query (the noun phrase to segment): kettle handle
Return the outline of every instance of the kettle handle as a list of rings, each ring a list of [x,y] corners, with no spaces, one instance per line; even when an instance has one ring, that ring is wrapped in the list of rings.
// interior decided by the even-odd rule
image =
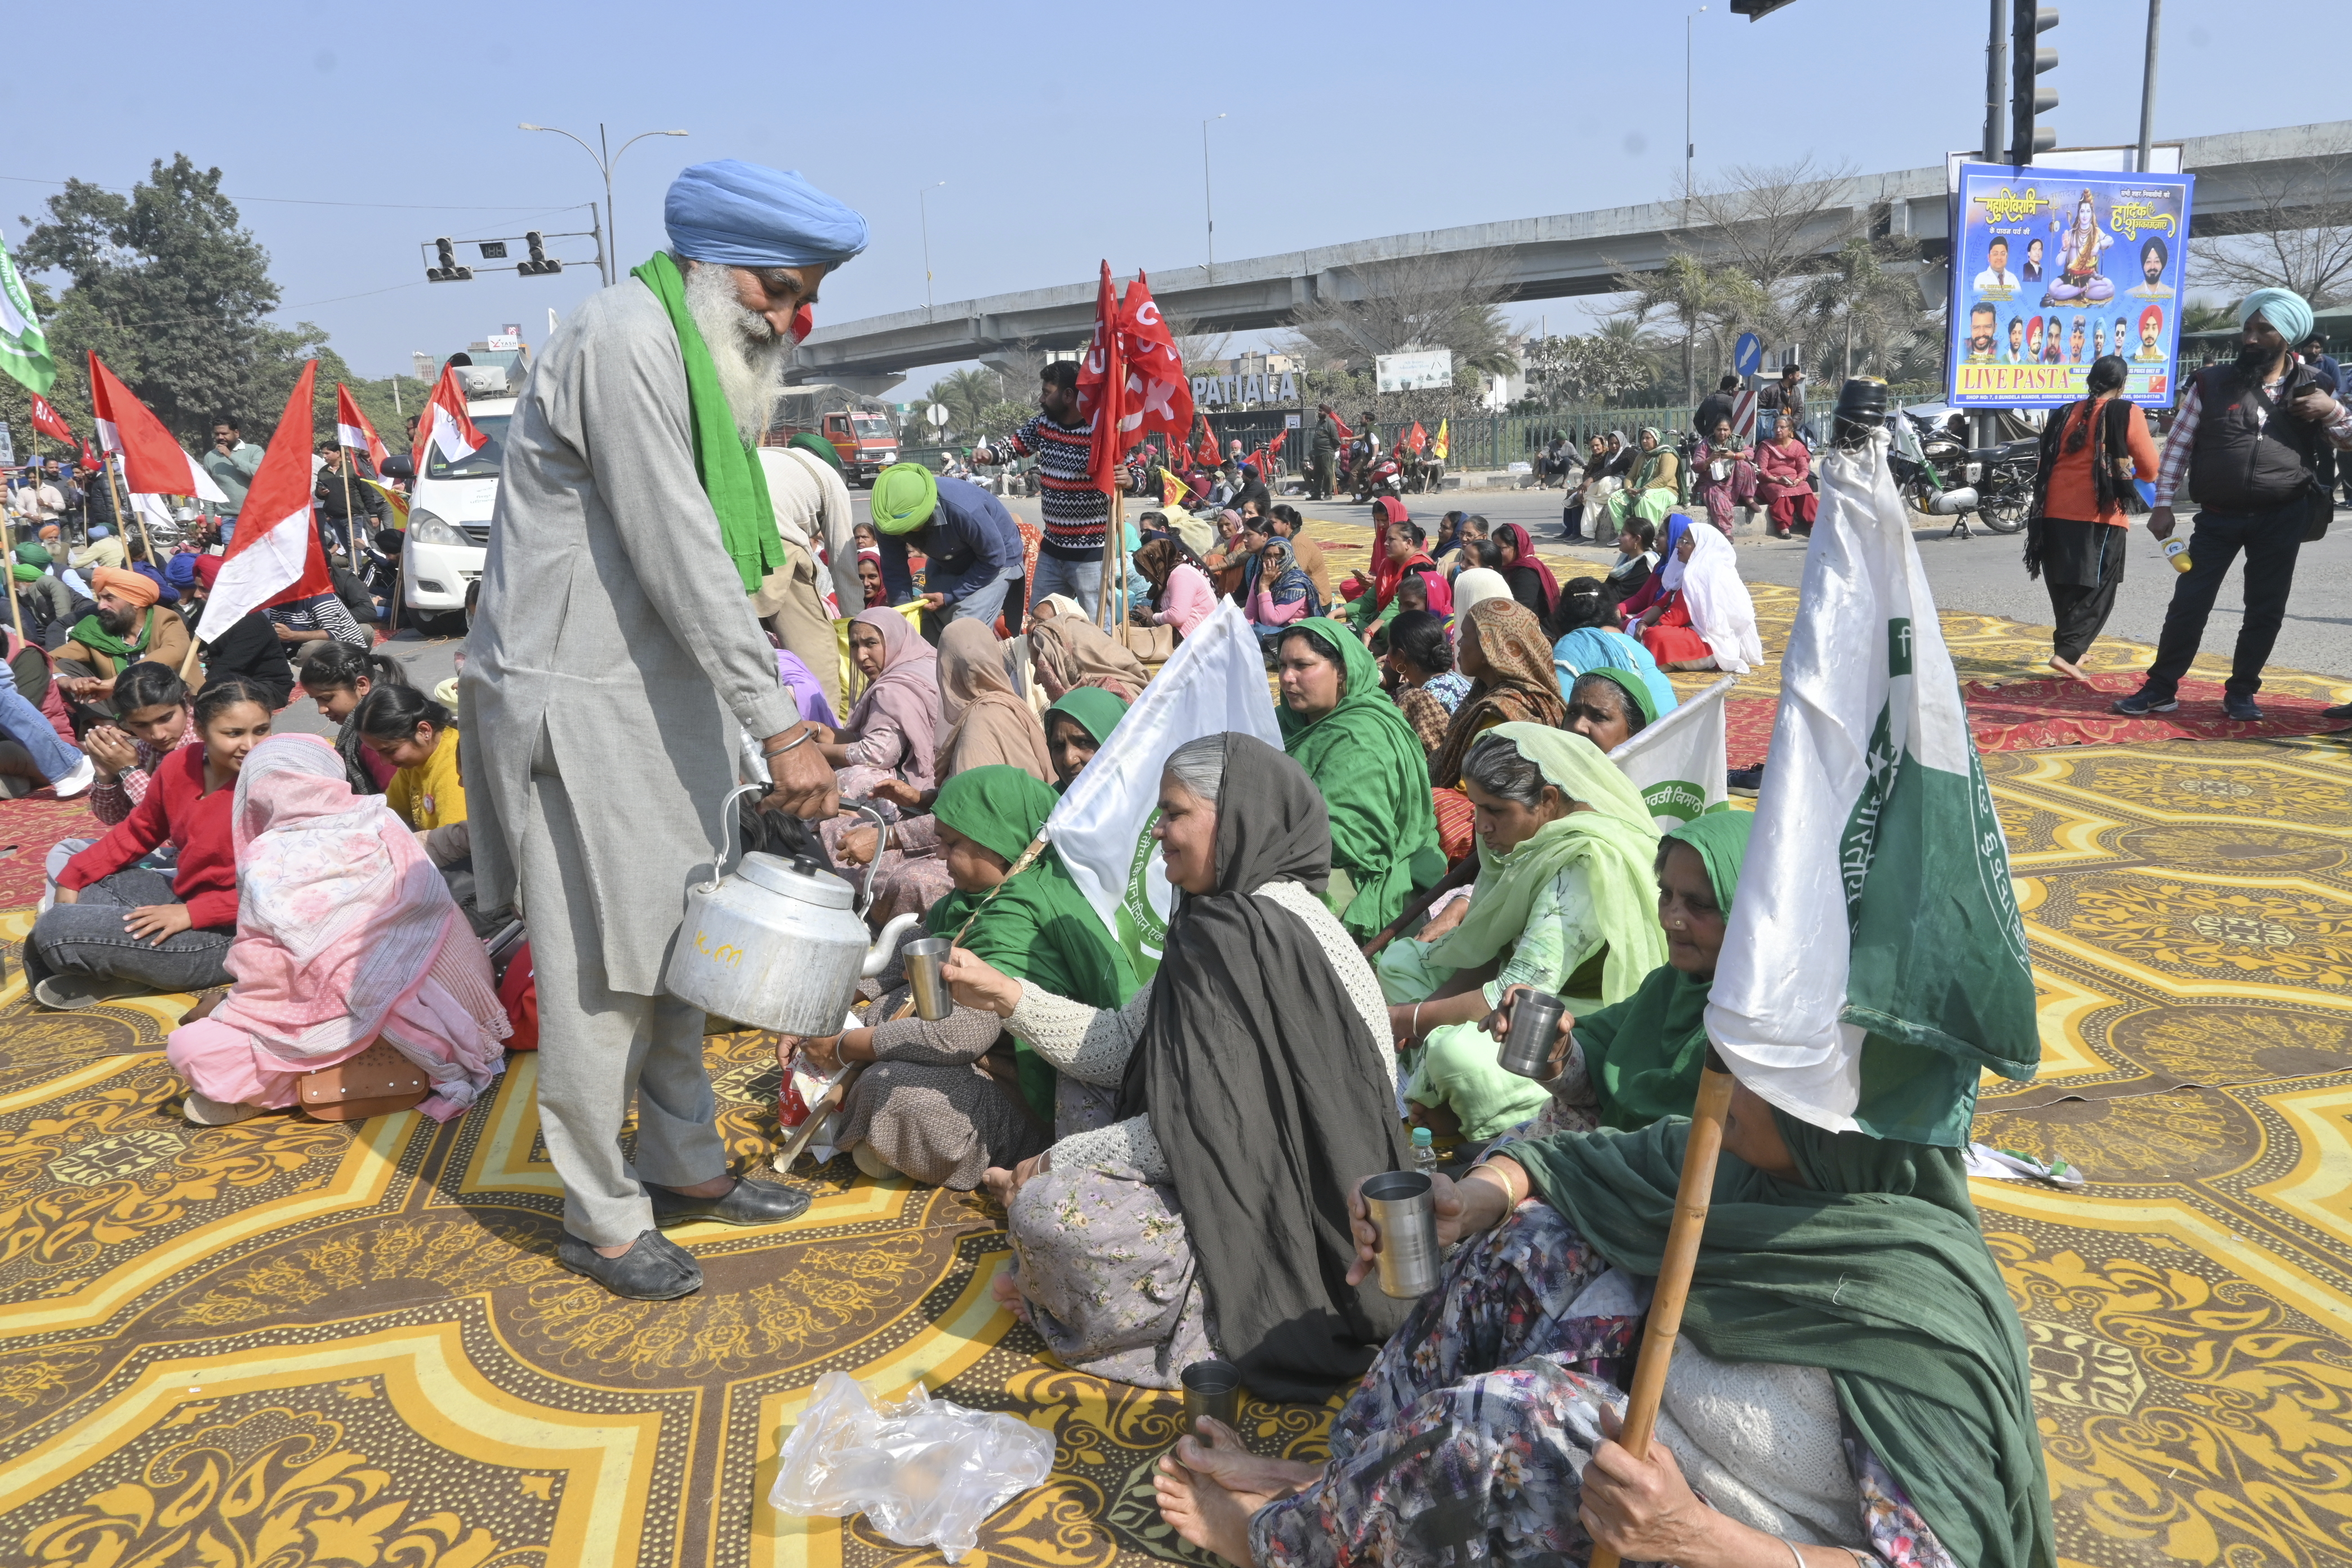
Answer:
[[[881,855],[887,845],[889,824],[877,808],[869,804],[861,804],[856,808],[857,814],[871,818],[877,828],[877,837],[874,850],[856,906],[857,914],[863,919],[870,909]]]
[[[712,878],[696,890],[705,895],[715,890],[724,877],[729,860],[734,858],[739,822],[737,804],[744,795],[764,795],[771,787],[765,784],[754,783],[735,787],[726,796],[721,808],[721,852],[714,861]]]

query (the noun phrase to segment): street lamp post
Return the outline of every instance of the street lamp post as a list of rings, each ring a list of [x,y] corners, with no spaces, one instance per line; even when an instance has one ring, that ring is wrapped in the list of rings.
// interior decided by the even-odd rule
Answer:
[[[1207,222],[1207,258],[1209,267],[1213,268],[1213,216],[1211,186],[1210,151],[1208,129],[1213,121],[1205,118],[1202,122],[1203,158],[1204,213]],[[1227,116],[1221,112],[1213,120],[1223,120]]]
[[[943,186],[947,183],[943,180],[919,190],[919,210],[921,215],[923,254],[925,267],[927,315],[933,310],[932,287],[932,275],[928,246],[927,198],[930,190]]]
[[[1693,128],[1693,23],[1696,16],[1706,12],[1707,6],[1702,5],[1685,16],[1685,175],[1684,190],[1684,220],[1686,226],[1689,219],[1689,203],[1695,155],[1695,142]]]
[[[649,136],[688,136],[688,132],[683,130],[650,131],[633,137],[617,151],[609,151],[604,124],[599,121],[599,142],[593,148],[579,136],[558,128],[523,122],[518,128],[529,132],[550,132],[566,136],[583,147],[596,163],[604,178],[605,192],[605,226],[610,251],[605,267],[604,281],[609,286],[616,280],[615,269],[619,255],[613,195],[613,166],[635,142]]]

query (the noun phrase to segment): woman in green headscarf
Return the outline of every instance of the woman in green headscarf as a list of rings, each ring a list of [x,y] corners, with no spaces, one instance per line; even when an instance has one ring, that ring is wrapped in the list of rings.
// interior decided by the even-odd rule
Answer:
[[[1129,705],[1112,692],[1097,686],[1074,687],[1046,709],[1044,717],[1048,757],[1056,775],[1055,794],[1066,793],[1088,761],[1104,744]]]
[[[782,1042],[786,1058],[796,1046],[805,1065],[826,1073],[844,1061],[869,1063],[850,1085],[837,1140],[870,1175],[904,1174],[920,1183],[970,1191],[990,1166],[1011,1167],[1048,1147],[1057,1117],[1058,1076],[1048,1063],[1005,1031],[994,1013],[958,1006],[943,1020],[892,1019],[905,993],[893,989],[868,1015],[886,1021],[830,1038]],[[942,784],[933,812],[953,891],[930,906],[927,927],[1009,974],[1099,1008],[1117,1009],[1139,984],[1128,959],[1053,850],[1045,849],[1016,875],[1012,872],[1057,801],[1053,791],[1021,769],[993,764],[962,772]]]
[[[1327,900],[1357,942],[1365,942],[1398,917],[1411,890],[1433,885],[1445,872],[1429,789],[1429,765],[1421,742],[1384,692],[1376,658],[1339,622],[1315,618],[1288,629],[1277,646],[1278,721],[1286,750],[1315,783],[1328,805],[1333,845]]]
[[[1638,453],[1634,467],[1623,486],[1608,502],[1608,515],[1621,532],[1627,519],[1634,516],[1661,527],[1667,513],[1680,503],[1682,480],[1677,453],[1664,444],[1658,428],[1643,426],[1638,435]]]
[[[1603,1410],[1621,1409],[1640,1306],[1635,1281],[1660,1273],[1690,1123],[1674,1117],[1633,1133],[1564,1133],[1513,1145],[1456,1183],[1435,1177],[1438,1244],[1464,1244],[1333,1421],[1323,1467],[1256,1460],[1220,1428],[1213,1447],[1183,1438],[1156,1480],[1163,1516],[1188,1541],[1235,1562],[1306,1568],[1377,1558],[1391,1568],[1454,1561],[1481,1536],[1491,1564],[1585,1562],[1597,1538],[1632,1561],[1849,1568],[1856,1560],[1904,1568],[2053,1568],[2056,1553],[2021,1325],[1969,1201],[1961,1151],[1826,1132],[1794,1120],[1740,1086],[1732,1098],[1708,1215],[1650,1451],[1637,1458],[1612,1441]],[[1377,1237],[1356,1197],[1357,1277],[1372,1270]]]
[[[1640,792],[1580,734],[1515,721],[1493,728],[1471,745],[1461,773],[1475,814],[1480,870],[1467,902],[1449,910],[1417,940],[1391,942],[1376,963],[1397,1038],[1418,1041],[1406,1093],[1423,1121],[1478,1140],[1493,1137],[1537,1114],[1549,1099],[1544,1086],[1498,1066],[1496,1040],[1485,1025],[1508,991],[1527,985],[1564,997],[1571,1015],[1594,1012],[1632,994],[1669,953],[1655,910],[1652,878],[1659,835]]]

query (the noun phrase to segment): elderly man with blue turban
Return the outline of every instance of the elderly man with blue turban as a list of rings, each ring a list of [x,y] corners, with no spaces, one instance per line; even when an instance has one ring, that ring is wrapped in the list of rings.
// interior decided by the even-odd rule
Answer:
[[[701,1047],[703,1014],[663,988],[687,888],[720,853],[722,812],[744,735],[766,755],[782,809],[821,818],[838,809],[834,778],[784,689],[750,596],[786,560],[756,445],[768,427],[786,361],[826,273],[866,247],[866,220],[796,174],[730,160],[687,168],[667,193],[667,248],[579,307],[548,341],[514,409],[459,702],[476,873],[485,909],[512,900],[530,926],[540,1008],[539,1108],[546,1146],[566,1194],[558,1261],[624,1297],[665,1300],[699,1288],[699,1267],[658,1227],[700,1220],[750,1226],[793,1218],[808,1200],[787,1187],[730,1178]],[[619,1140],[633,1104],[637,1116],[634,1160]]]
[[[2116,700],[2113,710],[2132,717],[2174,710],[2178,683],[2193,660],[2221,582],[2241,551],[2245,553],[2244,613],[2223,698],[2223,712],[2233,721],[2258,721],[2264,716],[2254,697],[2281,626],[2301,542],[2319,537],[2331,517],[2338,453],[2352,448],[2352,414],[2293,351],[2313,330],[2313,310],[2302,297],[2283,288],[2251,292],[2240,304],[2241,346],[2236,361],[2200,370],[2186,387],[2158,468],[2148,532],[2162,541],[2174,531],[2173,499],[2184,480],[2199,510],[2189,550],[2190,568],[2177,578],[2155,659],[2139,691]],[[2349,706],[2328,710],[2331,716],[2352,718]]]

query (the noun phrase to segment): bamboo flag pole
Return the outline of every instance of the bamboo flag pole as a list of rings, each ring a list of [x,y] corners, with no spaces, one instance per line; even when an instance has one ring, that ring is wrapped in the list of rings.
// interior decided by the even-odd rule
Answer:
[[[1647,1458],[1671,1356],[1675,1349],[1708,1210],[1725,1121],[1735,1081],[1712,1054],[1699,1083],[1672,1221],[1623,1423],[1616,1443],[1638,1458]],[[1604,1544],[1595,1543],[1590,1568],[1619,1568],[1619,1554]]]

